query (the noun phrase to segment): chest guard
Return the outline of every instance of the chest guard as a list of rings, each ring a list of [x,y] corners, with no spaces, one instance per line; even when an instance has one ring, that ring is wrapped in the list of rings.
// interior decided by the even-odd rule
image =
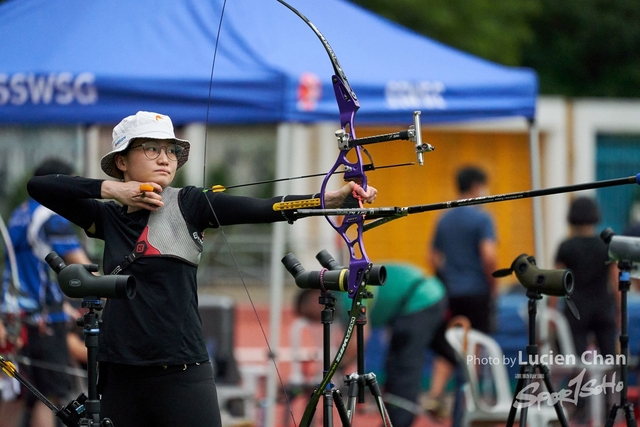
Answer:
[[[162,256],[175,257],[193,265],[199,265],[203,248],[202,243],[202,233],[189,227],[181,211],[178,200],[179,189],[167,186],[162,193],[164,205],[160,210],[150,213],[148,223],[138,240],[136,244],[136,251],[143,256]]]
[[[165,187],[162,193],[163,207],[157,211],[150,213],[148,222],[138,239],[132,253],[125,258],[124,262],[114,269],[110,274],[117,274],[124,269],[138,258],[144,256],[169,257],[177,258],[191,265],[198,266],[203,248],[203,234],[194,228],[189,226],[180,209],[178,198],[180,189]]]

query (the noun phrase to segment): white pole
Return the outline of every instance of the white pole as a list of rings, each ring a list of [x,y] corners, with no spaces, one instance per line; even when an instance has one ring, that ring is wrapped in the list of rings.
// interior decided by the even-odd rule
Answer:
[[[288,224],[284,222],[273,223],[273,236],[271,249],[270,300],[270,323],[269,344],[271,348],[272,356],[267,373],[264,421],[264,427],[275,427],[276,397],[278,393],[279,381],[276,368],[280,343],[280,330],[282,314],[282,305],[285,267],[280,263],[285,251],[285,235]],[[289,176],[290,162],[289,157],[292,125],[285,123],[280,123],[277,130],[276,169],[278,176]],[[279,195],[288,194],[288,181],[276,182],[275,193]]]
[[[77,171],[82,173],[89,178],[102,178],[106,177],[99,168],[100,160],[100,126],[93,124],[86,131],[85,160],[84,165],[85,167],[83,171]]]
[[[529,123],[530,168],[531,167],[532,186],[534,190],[541,189],[541,175],[539,137],[539,129],[534,118]],[[534,244],[535,258],[539,266],[542,267],[546,259],[545,252],[543,223],[542,200],[540,197],[533,197]],[[539,322],[539,329],[538,333],[542,342],[547,342],[549,334],[549,322]],[[538,308],[540,318],[544,320],[548,302],[548,297],[544,296],[543,303]]]
[[[538,128],[535,120],[529,121],[529,140],[532,187],[535,191],[541,189],[540,157],[539,134]],[[536,260],[544,261],[546,259],[544,251],[544,237],[542,207],[542,200],[538,197],[533,197],[533,204],[534,236],[535,256]]]
[[[206,133],[206,128],[205,124],[196,123],[185,126],[184,133],[184,138],[190,141],[190,152],[189,156],[192,160],[185,164],[186,179],[186,183],[190,185],[202,185],[206,187],[209,184],[205,182],[206,177],[204,175],[206,164],[204,165],[198,161],[193,161],[196,159],[203,159],[206,163],[205,154],[205,146],[207,141],[205,141]]]

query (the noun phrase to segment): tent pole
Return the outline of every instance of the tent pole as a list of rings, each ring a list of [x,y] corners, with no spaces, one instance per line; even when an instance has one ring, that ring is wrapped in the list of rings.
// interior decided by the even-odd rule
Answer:
[[[542,188],[541,181],[541,159],[539,139],[539,129],[534,118],[528,121],[529,127],[529,138],[530,160],[532,186],[534,190],[538,190]],[[544,233],[542,203],[542,198],[534,197],[533,201],[534,243],[535,258],[544,264],[546,257],[544,241]],[[549,322],[543,322],[539,327],[539,337],[542,342],[547,342],[549,334]],[[539,305],[538,309],[542,318],[544,318],[547,309],[548,297],[544,296],[544,303]]]
[[[540,147],[539,142],[539,130],[535,119],[528,120],[529,128],[529,139],[530,161],[532,188],[537,191],[542,188],[541,183]],[[535,258],[539,260],[546,260],[545,254],[543,222],[542,201],[540,198],[533,198],[534,243]]]
[[[100,163],[100,126],[96,124],[92,124],[86,129],[85,136],[85,150],[84,167],[83,172],[85,176],[96,179],[100,177],[101,171],[98,167]]]
[[[183,137],[189,141],[192,141],[190,152],[191,159],[204,159],[202,163],[194,161],[185,163],[186,181],[188,183],[202,183],[203,188],[210,185],[204,175],[205,174],[205,170],[208,166],[207,159],[205,158],[206,152],[205,147],[207,143],[206,139],[207,135],[207,125],[202,123],[193,123],[185,126]]]
[[[272,229],[273,236],[271,248],[270,271],[270,308],[269,343],[273,358],[268,367],[266,386],[266,399],[264,407],[264,427],[275,427],[276,407],[276,399],[278,392],[278,377],[275,365],[278,361],[280,346],[280,330],[282,318],[282,306],[285,269],[282,267],[281,260],[282,255],[285,251],[285,237],[287,224],[283,222],[275,222]],[[291,125],[282,122],[277,129],[276,170],[280,172],[285,176],[289,176],[288,146],[290,141]],[[287,194],[289,185],[287,181],[275,183],[275,194]]]

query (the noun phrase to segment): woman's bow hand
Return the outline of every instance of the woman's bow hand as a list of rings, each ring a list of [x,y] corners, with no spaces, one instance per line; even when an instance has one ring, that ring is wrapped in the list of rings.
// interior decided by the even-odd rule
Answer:
[[[352,193],[355,197],[367,203],[373,203],[377,196],[377,188],[368,185],[366,190],[356,183],[352,181],[350,181],[337,191],[325,191],[325,207],[330,208],[339,208],[343,204],[345,199]]]

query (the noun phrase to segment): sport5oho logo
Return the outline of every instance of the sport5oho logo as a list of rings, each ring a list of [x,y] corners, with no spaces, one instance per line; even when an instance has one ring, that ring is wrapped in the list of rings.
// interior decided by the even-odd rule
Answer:
[[[444,83],[439,81],[390,81],[386,84],[385,91],[385,97],[388,107],[392,109],[446,109],[447,107],[444,97],[444,93],[446,89]]]

